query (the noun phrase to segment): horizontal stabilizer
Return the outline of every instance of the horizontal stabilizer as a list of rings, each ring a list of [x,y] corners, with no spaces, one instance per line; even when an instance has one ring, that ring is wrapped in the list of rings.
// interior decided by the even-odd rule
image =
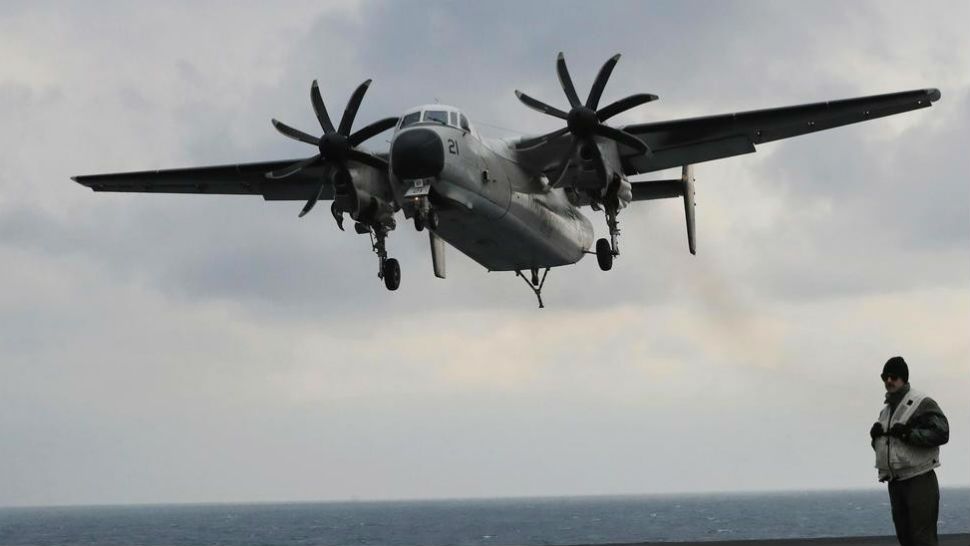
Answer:
[[[632,182],[632,201],[640,201],[680,197],[683,193],[683,185],[681,179],[672,179],[670,180],[663,180]]]

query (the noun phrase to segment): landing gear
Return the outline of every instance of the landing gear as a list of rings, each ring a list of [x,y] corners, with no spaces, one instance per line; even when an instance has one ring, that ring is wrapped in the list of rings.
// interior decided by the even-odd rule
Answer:
[[[610,239],[608,242],[604,237],[596,241],[596,254],[598,264],[602,271],[607,271],[611,270],[614,258],[619,256],[618,237],[620,232],[618,218],[618,207],[607,205],[605,208],[607,223],[610,234]]]
[[[609,271],[612,267],[614,255],[610,243],[604,237],[596,241],[596,256],[600,269],[604,271]]]
[[[379,266],[378,277],[383,280],[386,288],[391,291],[397,290],[400,285],[401,277],[401,271],[399,263],[395,258],[388,258],[386,248],[386,240],[389,229],[382,225],[368,229],[371,236],[372,248],[379,258]],[[358,224],[355,227],[362,225]]]
[[[438,213],[432,208],[428,202],[427,198],[423,198],[416,208],[414,216],[414,223],[416,230],[420,232],[426,227],[432,230],[437,230],[439,223]]]
[[[382,266],[381,266],[383,279],[386,287],[388,290],[393,291],[399,287],[401,278],[401,273],[399,264],[397,260],[393,258],[390,258],[385,260]]]

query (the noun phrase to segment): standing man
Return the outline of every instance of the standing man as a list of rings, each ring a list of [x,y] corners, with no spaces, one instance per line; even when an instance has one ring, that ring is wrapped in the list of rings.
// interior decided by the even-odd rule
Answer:
[[[939,486],[934,468],[940,466],[939,446],[947,443],[949,436],[948,421],[935,401],[924,394],[911,388],[908,382],[909,372],[905,359],[895,355],[885,363],[881,376],[886,390],[885,405],[870,431],[880,482],[887,482],[897,539],[902,546],[936,546],[939,503]]]

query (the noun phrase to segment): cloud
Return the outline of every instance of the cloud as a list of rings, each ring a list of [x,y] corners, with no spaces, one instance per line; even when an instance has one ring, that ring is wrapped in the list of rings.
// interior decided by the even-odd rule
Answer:
[[[795,13],[771,4],[706,5],[655,3],[552,4],[304,4],[282,10],[256,3],[225,6],[112,4],[97,13],[70,3],[5,3],[0,15],[0,107],[0,286],[0,452],[0,504],[532,495],[871,486],[871,462],[864,436],[882,397],[874,374],[888,355],[900,353],[913,363],[914,381],[942,404],[955,431],[967,427],[966,380],[970,213],[965,179],[968,99],[962,2],[913,13],[894,3],[812,4]],[[544,131],[555,123],[519,105],[511,92],[518,88],[558,105],[565,102],[553,71],[556,52],[564,51],[581,94],[609,55],[623,53],[603,100],[652,91],[663,98],[618,120],[625,123],[728,112],[938,85],[944,98],[929,109],[760,147],[757,154],[697,166],[699,255],[688,255],[680,201],[638,203],[621,214],[621,258],[607,275],[590,260],[550,272],[540,312],[530,291],[511,274],[490,273],[450,248],[447,280],[432,277],[426,238],[403,223],[389,241],[405,272],[400,291],[384,291],[366,237],[337,231],[325,210],[297,220],[300,202],[267,203],[258,198],[95,194],[68,180],[77,174],[301,157],[309,150],[274,133],[271,116],[309,130],[316,126],[307,94],[315,77],[332,112],[339,112],[355,85],[373,76],[358,124],[436,99],[460,106],[491,135]],[[965,467],[947,464],[947,484],[970,484]],[[957,437],[945,448],[947,460],[960,460],[970,445]],[[669,477],[643,473],[643,467],[672,468]],[[591,213],[598,234],[606,234],[602,216]],[[852,12],[833,21],[833,9]]]

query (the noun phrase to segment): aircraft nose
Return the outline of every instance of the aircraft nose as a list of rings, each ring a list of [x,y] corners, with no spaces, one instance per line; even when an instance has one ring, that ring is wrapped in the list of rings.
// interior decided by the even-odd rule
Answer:
[[[399,179],[407,179],[430,178],[437,176],[444,168],[444,151],[441,139],[434,131],[422,128],[416,128],[400,133],[394,140],[391,151],[391,161],[393,170]]]

